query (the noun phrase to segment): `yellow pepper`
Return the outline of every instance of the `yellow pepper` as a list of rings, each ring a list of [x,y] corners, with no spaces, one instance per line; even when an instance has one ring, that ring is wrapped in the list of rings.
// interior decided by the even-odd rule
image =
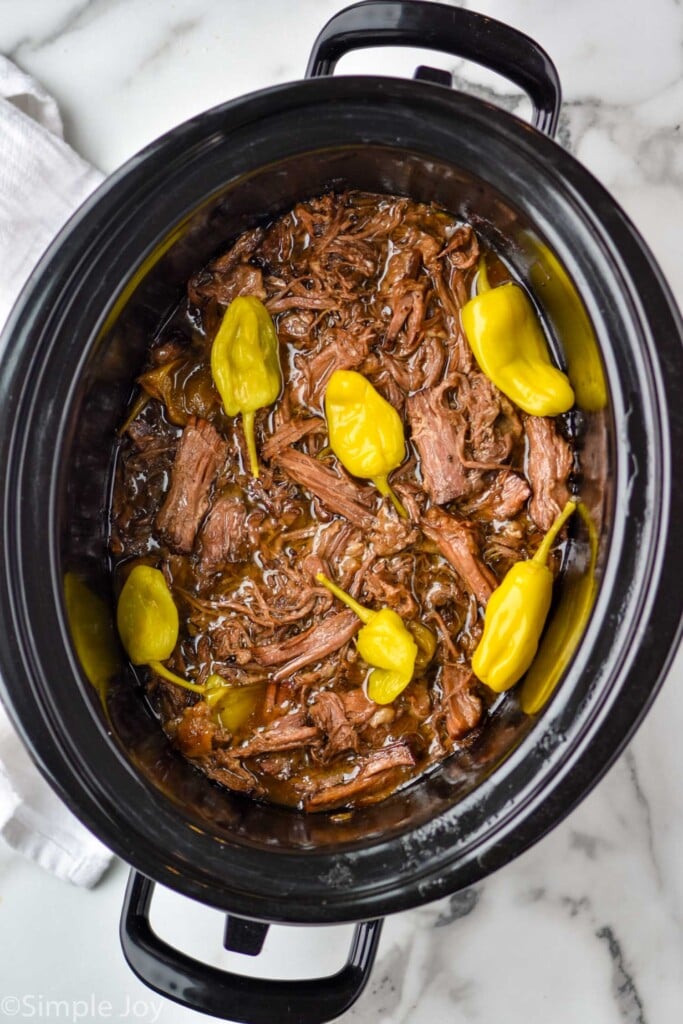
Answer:
[[[570,409],[575,401],[574,392],[566,375],[552,364],[543,331],[529,298],[521,287],[511,282],[490,289],[488,282],[484,259],[482,256],[477,282],[478,294],[465,304],[461,312],[463,328],[480,369],[501,391],[525,412],[538,416],[555,416]]]
[[[247,720],[263,695],[265,686],[265,681],[242,686],[229,686],[219,674],[212,674],[208,677],[205,687],[205,699],[210,708],[215,709],[215,716],[220,723],[232,733],[236,732]]]
[[[315,579],[355,612],[364,624],[357,636],[357,648],[360,655],[373,669],[369,677],[368,696],[378,704],[388,704],[398,697],[412,679],[418,652],[418,645],[398,614],[390,608],[373,611],[360,604],[342,590],[322,573],[318,573]]]
[[[553,586],[553,575],[547,564],[549,552],[561,529],[576,507],[576,502],[569,501],[548,532],[532,559],[519,562],[512,566],[501,583],[491,595],[486,610],[483,634],[472,659],[472,668],[476,676],[494,691],[503,692],[517,683],[530,666],[535,656],[550,606]]]
[[[598,537],[596,527],[586,506],[580,502],[577,509],[586,528],[589,548],[588,563],[581,572],[570,573],[568,579],[564,582],[562,595],[537,655],[523,682],[520,693],[520,705],[525,714],[531,715],[539,712],[551,697],[581,638],[591,613],[597,591],[596,569],[598,553]]]
[[[264,684],[260,683],[243,687],[230,686],[219,674],[211,674],[205,684],[192,683],[168,669],[162,662],[169,657],[177,644],[179,632],[179,619],[176,607],[163,575],[158,569],[142,564],[134,567],[127,579],[119,597],[117,609],[117,626],[124,647],[133,665],[147,665],[166,680],[203,696],[219,722],[233,732],[246,720],[258,701]]]
[[[433,632],[421,622],[410,622],[408,627],[415,640],[418,649],[415,664],[415,670],[421,672],[430,664],[436,652],[437,641]]]
[[[117,626],[124,647],[133,665],[150,664],[167,659],[171,654],[177,643],[179,631],[179,619],[176,607],[163,575],[159,570],[147,565],[139,564],[132,569],[120,593],[117,608]]]
[[[342,464],[352,475],[371,480],[383,496],[388,496],[401,516],[407,518],[407,513],[388,483],[388,474],[400,465],[406,454],[403,424],[398,413],[375,389],[367,379],[355,371],[337,370],[331,376],[325,393],[325,408],[330,446]]]
[[[554,325],[562,342],[567,365],[567,371],[578,404],[582,410],[590,412],[600,411],[607,405],[607,385],[595,333],[585,309],[568,274],[553,252],[532,235],[525,233],[524,238],[531,261],[529,272],[530,282],[539,298],[548,317]]]
[[[101,699],[105,700],[108,683],[120,667],[120,657],[117,648],[110,610],[100,596],[95,593],[73,572],[67,572],[64,577],[64,593],[67,616],[75,648],[86,676],[97,691]]]
[[[254,431],[254,415],[256,411],[271,404],[278,398],[282,385],[278,337],[271,317],[263,303],[255,296],[238,296],[228,307],[211,348],[211,372],[227,415],[236,416],[241,413],[249,455],[252,475],[258,478],[259,470]]]

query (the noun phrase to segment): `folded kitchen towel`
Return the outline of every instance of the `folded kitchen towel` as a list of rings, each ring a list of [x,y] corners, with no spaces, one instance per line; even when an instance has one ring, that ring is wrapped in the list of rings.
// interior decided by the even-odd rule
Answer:
[[[72,213],[102,179],[102,175],[83,160],[63,140],[61,119],[55,101],[32,79],[0,55],[0,269],[0,331],[4,325],[10,309],[42,253]],[[94,886],[111,859],[111,853],[81,825],[46,783],[31,762],[0,703],[0,835],[15,849],[29,856],[57,876],[82,886]]]
[[[63,141],[61,119],[55,101],[31,78],[6,59],[0,56],[0,268],[0,328],[4,324],[12,305],[44,250],[72,213],[103,179],[101,173],[89,165]]]

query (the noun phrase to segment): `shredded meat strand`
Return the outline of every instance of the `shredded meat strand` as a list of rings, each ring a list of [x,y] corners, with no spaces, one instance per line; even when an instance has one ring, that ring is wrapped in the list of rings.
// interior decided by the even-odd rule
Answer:
[[[441,681],[443,693],[443,704],[445,711],[445,726],[449,736],[454,740],[460,739],[477,727],[483,715],[483,704],[479,695],[475,692],[476,680],[471,670],[463,663],[446,663],[443,667]]]
[[[327,739],[323,754],[326,760],[332,759],[335,755],[349,750],[358,751],[358,736],[353,726],[347,718],[344,704],[340,696],[331,691],[322,691],[309,709],[310,716],[314,723]]]
[[[157,517],[156,526],[167,538],[171,547],[178,551],[187,553],[191,551],[199,525],[209,507],[209,492],[219,470],[227,455],[227,447],[213,425],[201,419],[190,421],[183,432],[177,451],[172,471],[171,483],[167,497]]]
[[[251,553],[246,530],[247,520],[247,510],[242,498],[236,495],[224,495],[216,499],[204,522],[199,535],[199,541],[201,552],[201,566],[203,571],[212,572],[227,564],[243,561]]]
[[[467,492],[468,482],[460,457],[460,439],[463,426],[458,424],[455,413],[444,405],[443,387],[438,386],[414,394],[408,400],[406,408],[413,439],[419,451],[424,484],[433,502],[443,504],[455,500]]]
[[[569,498],[568,479],[573,463],[571,448],[558,433],[553,420],[545,417],[524,416],[524,427],[529,443],[527,470],[531,486],[532,494],[530,505],[530,514],[539,529],[545,532],[549,529]]]
[[[396,768],[415,766],[415,759],[407,744],[401,742],[372,752],[361,764],[360,770],[353,780],[325,788],[309,797],[305,802],[306,810],[319,810],[336,806],[362,794],[375,787],[377,780],[377,776]]]
[[[339,514],[361,529],[368,529],[372,526],[373,518],[368,508],[364,503],[362,492],[348,478],[342,477],[329,468],[310,456],[291,448],[277,455],[277,463],[293,481],[311,491],[331,512]]]
[[[477,599],[480,604],[485,606],[497,584],[496,576],[483,561],[473,525],[434,507],[423,516],[422,526],[426,535],[435,542],[441,552],[459,574],[468,589]]]
[[[253,659],[266,666],[285,665],[275,674],[274,679],[283,678],[299,669],[332,653],[354,636],[362,624],[357,616],[348,609],[332,615],[313,625],[304,631],[284,641],[277,641],[252,648],[251,654]]]

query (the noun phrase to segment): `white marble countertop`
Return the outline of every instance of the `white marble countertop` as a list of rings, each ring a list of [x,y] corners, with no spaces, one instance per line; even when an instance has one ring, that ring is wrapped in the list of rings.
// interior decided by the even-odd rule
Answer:
[[[388,920],[370,986],[346,1019],[358,1022],[427,1024],[436,1021],[518,1024],[670,1024],[681,1019],[683,1003],[683,744],[677,731],[683,719],[683,657],[679,656],[667,684],[639,734],[599,787],[559,828],[515,862],[470,891]],[[0,0],[0,51],[40,80],[60,102],[69,142],[84,156],[108,173],[152,138],[196,112],[248,91],[301,76],[315,32],[342,3],[337,0],[220,0]],[[534,35],[556,60],[566,93],[559,138],[617,197],[645,236],[679,299],[683,298],[683,144],[679,125],[683,110],[683,17],[678,0],[579,0],[557,5],[544,0],[480,0],[475,7]],[[125,1019],[181,1024],[202,1018],[150,994],[128,971],[119,948],[117,929],[126,871],[118,862],[94,891],[81,891],[58,881],[2,847],[0,851],[0,995],[23,999],[22,1005],[1,1002],[3,1019],[80,1020]],[[305,973],[314,962],[321,970],[342,962],[348,928],[275,930],[268,939],[265,957],[250,970]],[[153,916],[162,934],[197,955],[227,966],[230,957],[220,951],[222,916],[169,893],[159,894]],[[427,54],[368,52],[342,64],[340,70],[408,74]],[[516,99],[499,80],[458,63],[458,85],[499,91],[506,106],[516,109]]]

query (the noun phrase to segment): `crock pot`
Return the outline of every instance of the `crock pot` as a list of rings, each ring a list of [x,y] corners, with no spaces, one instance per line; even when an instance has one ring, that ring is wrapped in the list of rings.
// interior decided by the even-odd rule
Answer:
[[[683,443],[682,321],[650,251],[621,209],[591,175],[554,141],[561,91],[553,64],[536,44],[511,28],[471,12],[435,4],[373,0],[335,15],[315,42],[306,80],[263,90],[201,114],[158,139],[111,176],[75,215],[45,255],[10,317],[0,380],[2,554],[0,588],[2,698],[31,755],[52,786],[85,824],[133,868],[120,929],[125,954],[134,971],[154,989],[189,1006],[239,1022],[319,1022],[340,1015],[362,991],[375,954],[382,917],[468,886],[511,860],[556,824],[596,783],[629,739],[657,692],[680,637],[682,603],[683,475],[673,469]],[[566,420],[579,452],[578,486],[592,529],[576,529],[542,654],[551,683],[528,713],[514,692],[500,704],[481,742],[382,802],[344,815],[311,815],[247,800],[216,787],[170,750],[131,670],[121,661],[103,703],[79,657],[64,599],[64,576],[75,573],[92,595],[92,618],[113,613],[107,556],[107,521],[113,444],[150,336],[181,297],[187,277],[241,231],[274,217],[304,197],[348,186],[439,203],[470,222],[530,291],[561,362],[567,365],[577,393],[577,408]],[[259,951],[268,922],[315,924],[358,922],[347,966],[332,978],[272,982],[219,971],[171,948],[152,932],[147,911],[155,881],[227,912],[226,945],[249,954]],[[332,75],[337,59],[350,49],[381,44],[422,46],[473,59],[516,81],[532,99],[534,127],[484,101],[453,91],[444,72],[419,68],[416,80]],[[571,588],[589,573],[591,590]]]

